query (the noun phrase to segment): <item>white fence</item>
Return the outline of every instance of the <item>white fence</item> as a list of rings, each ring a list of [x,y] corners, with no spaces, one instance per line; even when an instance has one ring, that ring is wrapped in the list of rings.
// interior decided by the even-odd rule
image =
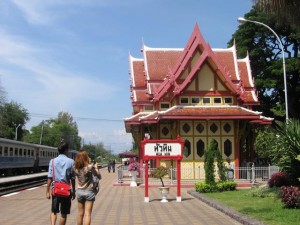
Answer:
[[[249,182],[253,184],[256,183],[264,182],[268,181],[271,177],[273,173],[279,172],[279,166],[264,166],[256,167],[253,165],[250,167],[238,167],[234,168],[234,181],[239,182]],[[182,178],[181,183],[193,183],[197,181],[203,181],[205,176],[205,172],[204,168],[182,168],[181,171]],[[129,182],[131,177],[127,167],[123,165],[117,168],[117,183],[124,183]],[[164,184],[176,184],[177,176],[177,168],[169,168],[169,175],[164,178]],[[143,185],[144,182],[144,168],[140,168],[138,176],[138,182]],[[183,174],[193,174],[193,179],[185,179]],[[149,183],[156,183],[160,181],[156,179],[151,179],[151,176],[149,179]],[[149,168],[149,175],[153,169],[155,168]]]

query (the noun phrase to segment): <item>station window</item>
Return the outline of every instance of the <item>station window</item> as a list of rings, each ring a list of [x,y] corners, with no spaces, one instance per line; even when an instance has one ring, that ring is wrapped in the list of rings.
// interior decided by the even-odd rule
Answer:
[[[233,102],[233,101],[232,97],[225,97],[224,100],[225,104],[232,104]]]
[[[189,104],[189,98],[187,97],[181,97],[180,99],[180,103],[183,104]]]
[[[198,97],[192,97],[191,100],[192,104],[199,104],[200,100],[200,98]]]
[[[222,97],[215,97],[214,100],[214,104],[221,104],[222,103],[221,98]]]
[[[153,105],[145,105],[144,107],[144,111],[153,111]]]
[[[204,97],[203,100],[203,104],[210,104],[210,98],[208,97]]]
[[[162,109],[166,109],[170,108],[170,104],[168,103],[160,103],[160,108]]]

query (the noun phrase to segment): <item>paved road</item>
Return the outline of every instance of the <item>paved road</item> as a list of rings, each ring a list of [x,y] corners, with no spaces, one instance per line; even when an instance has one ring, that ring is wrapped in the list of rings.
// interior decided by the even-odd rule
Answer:
[[[149,189],[150,203],[144,203],[144,188],[124,186],[112,186],[116,180],[116,173],[108,173],[106,169],[102,169],[101,190],[97,197],[94,207],[92,218],[92,224],[99,225],[116,225],[120,224],[125,225],[136,225],[140,224],[151,225],[159,225],[163,224],[170,225],[182,224],[193,225],[234,225],[241,224],[228,216],[218,211],[199,200],[188,194],[187,191],[191,189],[181,188],[182,202],[176,202],[176,188],[172,187],[169,196],[169,203],[160,203],[160,195],[158,189],[154,187]],[[23,191],[13,195],[0,197],[0,225],[40,225],[49,224],[49,214],[51,201],[45,198],[45,185],[37,188]],[[76,225],[77,202],[73,200],[71,214],[68,218],[67,224]]]

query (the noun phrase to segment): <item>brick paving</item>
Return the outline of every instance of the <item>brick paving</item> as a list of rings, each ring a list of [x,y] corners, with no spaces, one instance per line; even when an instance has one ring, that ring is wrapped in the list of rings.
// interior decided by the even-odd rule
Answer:
[[[94,206],[92,217],[92,224],[103,225],[116,225],[120,224],[125,225],[136,225],[140,224],[151,225],[159,225],[163,224],[170,225],[183,224],[194,225],[236,225],[240,223],[221,212],[209,206],[186,192],[192,188],[182,188],[181,191],[182,202],[176,202],[176,187],[172,187],[168,197],[169,202],[165,203],[161,203],[158,188],[154,187],[149,189],[149,193],[150,203],[144,203],[144,188],[139,187],[119,186],[112,186],[116,181],[116,173],[107,173],[107,170],[101,169],[102,175],[100,192],[97,196]],[[49,224],[49,214],[51,201],[46,199],[45,194],[45,186],[23,191],[13,195],[0,197],[0,225],[40,225]],[[75,199],[72,203],[71,213],[68,217],[67,224],[76,225],[77,203]]]

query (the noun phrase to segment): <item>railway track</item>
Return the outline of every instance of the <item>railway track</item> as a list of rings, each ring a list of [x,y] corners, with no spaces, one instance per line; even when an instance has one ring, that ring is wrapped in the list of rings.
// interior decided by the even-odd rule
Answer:
[[[45,184],[47,181],[47,175],[38,175],[33,177],[31,176],[13,179],[7,181],[1,182],[1,178],[0,181],[0,196],[6,195],[11,193],[21,191],[26,189],[36,187]]]

